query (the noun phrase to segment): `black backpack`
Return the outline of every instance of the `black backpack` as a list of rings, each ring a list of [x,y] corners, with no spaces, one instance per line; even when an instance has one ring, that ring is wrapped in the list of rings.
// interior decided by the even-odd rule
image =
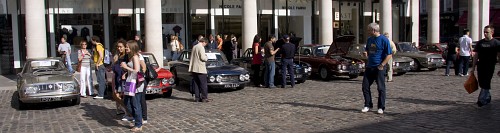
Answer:
[[[144,75],[145,80],[150,81],[155,80],[158,76],[158,75],[153,66],[150,64],[149,59],[150,58],[144,58],[144,59],[146,66],[146,71]]]

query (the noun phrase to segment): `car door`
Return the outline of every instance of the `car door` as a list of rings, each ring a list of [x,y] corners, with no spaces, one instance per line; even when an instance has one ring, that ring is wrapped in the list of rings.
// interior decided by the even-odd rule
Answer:
[[[184,51],[179,58],[178,63],[177,61],[176,68],[177,76],[182,79],[187,80],[191,80],[191,74],[192,73],[188,72],[190,60],[190,52],[188,51]]]

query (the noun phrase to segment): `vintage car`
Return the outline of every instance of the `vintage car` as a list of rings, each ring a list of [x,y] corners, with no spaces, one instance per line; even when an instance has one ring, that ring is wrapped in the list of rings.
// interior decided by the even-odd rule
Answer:
[[[27,107],[26,103],[39,103],[59,101],[70,101],[72,105],[80,105],[80,90],[79,83],[75,77],[68,71],[63,62],[61,58],[38,58],[36,59],[28,59],[25,63],[21,72],[17,76],[17,93],[18,91],[17,99],[19,103],[19,109],[23,109]]]
[[[208,60],[206,63],[207,71],[207,80],[209,89],[212,88],[229,88],[244,89],[246,83],[249,83],[250,79],[250,75],[249,75],[248,71],[241,67],[229,64],[223,53],[219,51],[211,51],[207,50],[206,53]],[[190,61],[191,55],[191,51],[183,51],[176,61],[169,62],[170,69],[174,75],[176,79],[175,81],[179,82],[181,80],[190,82],[192,79],[192,73],[188,72]]]
[[[306,80],[311,74],[311,68],[310,64],[298,60],[294,60],[294,72],[295,82],[298,83],[304,83]],[[234,64],[242,67],[253,73],[252,69],[251,68],[252,63],[253,49],[249,48],[244,52],[244,53],[241,58],[235,59],[232,60],[232,64]],[[273,80],[277,83],[280,83],[282,77],[281,72],[281,58],[277,55],[275,59],[276,63],[276,69],[275,80]],[[265,66],[261,64],[261,71],[265,71]],[[290,79],[290,74],[287,74],[287,79]]]
[[[397,75],[402,75],[406,73],[411,70],[414,64],[414,62],[412,58],[401,56],[397,54],[392,56],[393,58],[393,65],[392,70],[393,68],[393,73]],[[365,44],[354,44],[350,46],[349,51],[347,55],[349,57],[351,57],[362,60],[366,62],[367,62],[367,57],[363,55],[363,53],[365,50]]]
[[[151,64],[156,71],[158,75],[158,76],[155,80],[149,81],[149,82],[145,90],[145,93],[149,95],[161,95],[164,97],[170,97],[172,94],[173,89],[172,89],[175,85],[175,79],[172,74],[169,70],[165,69],[159,65],[155,57],[152,53],[144,52],[140,53],[143,55],[145,62]],[[114,74],[112,70],[109,68],[106,74],[108,84],[112,84],[112,79]]]
[[[444,64],[444,60],[440,54],[430,53],[420,51],[410,42],[400,42],[396,43],[396,45],[398,51],[397,55],[404,56],[412,58],[415,62],[412,70],[416,70],[417,71],[421,70],[421,68],[427,68],[432,71],[433,71],[440,67]]]
[[[350,57],[345,56],[345,52],[348,50],[342,50],[341,48],[333,47],[329,45],[307,44],[300,47],[299,50],[299,55],[295,59],[305,62],[311,65],[312,69],[312,73],[319,74],[320,78],[324,80],[329,80],[333,76],[348,76],[350,79],[357,78],[364,69],[364,61]]]

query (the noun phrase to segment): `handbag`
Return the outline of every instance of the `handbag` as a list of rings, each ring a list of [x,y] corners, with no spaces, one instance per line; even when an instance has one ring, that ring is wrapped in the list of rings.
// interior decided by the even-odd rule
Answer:
[[[137,90],[136,86],[137,84],[137,73],[130,73],[125,82],[124,89],[123,88],[124,95],[133,96],[135,96],[135,94]]]
[[[81,71],[81,67],[82,61],[78,61],[77,67],[76,71],[79,72]],[[84,57],[85,56],[81,50],[78,51],[83,54],[81,55]],[[82,60],[83,60],[83,59],[82,58]]]
[[[465,83],[464,82],[464,87],[466,91],[470,94],[476,91],[476,89],[477,91],[479,87],[478,86],[478,82],[474,74],[475,73],[471,73],[469,77]]]
[[[158,76],[158,74],[152,65],[148,63],[146,63],[146,67],[147,67],[145,75],[145,79],[148,81],[150,81],[155,80]]]

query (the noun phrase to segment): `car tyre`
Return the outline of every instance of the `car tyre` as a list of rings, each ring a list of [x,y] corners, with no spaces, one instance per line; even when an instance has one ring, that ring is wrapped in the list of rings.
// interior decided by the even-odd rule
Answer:
[[[297,84],[300,84],[305,82],[305,80],[297,80]]]
[[[358,75],[349,75],[349,79],[354,79],[360,76]]]
[[[175,79],[174,83],[177,85],[179,85],[179,79],[177,75],[176,69],[175,68],[171,68],[171,70],[170,70],[174,77],[174,81]]]
[[[419,61],[416,59],[414,59],[414,64],[413,68],[414,66],[413,70],[416,71],[420,71],[421,69]]]
[[[80,104],[81,102],[81,98],[79,97],[75,98],[77,99],[73,99],[71,100],[71,104],[75,106]]]
[[[237,90],[241,90],[245,88],[245,86],[241,86],[236,88]]]
[[[429,68],[430,71],[434,71],[438,69],[436,68]]]
[[[170,89],[170,90],[164,93],[163,92],[163,97],[166,98],[168,98],[172,96],[173,89]]]
[[[326,67],[322,66],[319,71],[320,78],[323,80],[327,81],[331,78],[331,74],[327,69]]]
[[[23,110],[27,109],[28,106],[27,103],[23,103],[19,98],[19,96],[17,96],[17,101],[18,101],[17,105],[17,109],[19,110]]]

